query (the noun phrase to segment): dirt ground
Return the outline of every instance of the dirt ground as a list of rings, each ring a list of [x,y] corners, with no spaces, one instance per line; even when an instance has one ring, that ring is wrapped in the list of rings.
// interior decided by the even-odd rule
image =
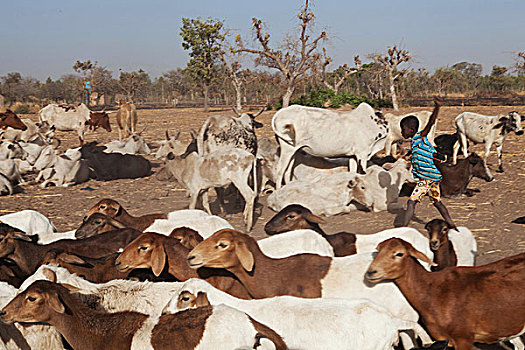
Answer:
[[[506,172],[502,174],[496,173],[497,161],[495,149],[487,161],[495,177],[495,181],[488,183],[475,177],[469,186],[481,190],[475,196],[443,200],[458,226],[466,226],[474,232],[478,243],[478,264],[482,264],[525,251],[525,240],[524,225],[510,223],[516,218],[525,215],[525,138],[511,134],[504,142],[504,165]],[[65,231],[79,226],[86,211],[101,198],[108,197],[116,199],[133,215],[157,212],[166,212],[187,208],[188,201],[181,186],[174,182],[159,181],[154,174],[148,177],[139,179],[104,182],[94,180],[68,188],[50,187],[42,190],[38,185],[23,186],[21,192],[12,196],[0,197],[0,215],[25,209],[34,209],[49,217],[60,231]],[[143,134],[154,152],[158,148],[154,142],[162,139],[167,128],[172,135],[180,130],[182,139],[189,141],[189,131],[200,127],[208,115],[217,114],[232,114],[230,109],[214,109],[207,114],[200,109],[160,109],[156,110],[138,110],[139,130],[147,126]],[[327,223],[321,227],[329,234],[342,231],[360,233],[372,233],[392,227],[397,215],[389,212],[355,212],[326,218]],[[452,132],[452,119],[463,111],[472,111],[490,115],[517,110],[525,115],[525,107],[444,107],[441,112],[436,134]],[[258,202],[255,225],[251,234],[257,238],[266,236],[262,227],[275,214],[266,207],[266,196],[261,196]],[[425,199],[416,208],[416,218],[411,225],[422,232],[424,223],[439,216],[437,210]],[[111,133],[102,130],[87,135],[87,141],[97,140],[102,143],[119,138],[113,114],[111,120],[113,129]],[[266,111],[258,118],[265,126],[257,131],[259,137],[265,136],[273,138],[270,122],[275,111]],[[57,137],[62,140],[61,149],[77,146],[78,140],[75,132],[57,132]],[[240,209],[227,217],[234,227],[243,230],[241,213]],[[154,163],[154,172],[158,171],[161,164],[151,154],[148,158]],[[479,145],[470,148],[481,153],[484,146]],[[406,113],[419,108],[403,108],[399,113]],[[37,119],[36,115],[29,115],[33,119]],[[212,210],[217,208],[212,202]]]

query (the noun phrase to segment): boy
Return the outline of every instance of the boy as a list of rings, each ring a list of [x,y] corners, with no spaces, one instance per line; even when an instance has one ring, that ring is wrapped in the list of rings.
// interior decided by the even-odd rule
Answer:
[[[431,199],[433,204],[450,227],[457,230],[455,223],[451,219],[447,209],[441,201],[439,184],[442,179],[442,175],[434,164],[434,159],[438,159],[438,155],[435,149],[426,137],[436,122],[441,102],[438,98],[434,98],[435,107],[424,129],[418,133],[419,125],[419,120],[414,116],[408,116],[402,119],[400,123],[403,137],[407,139],[412,137],[411,146],[411,151],[412,173],[417,183],[407,203],[407,209],[404,216],[403,227],[408,225],[414,214],[416,203],[421,201],[421,198],[427,193]]]

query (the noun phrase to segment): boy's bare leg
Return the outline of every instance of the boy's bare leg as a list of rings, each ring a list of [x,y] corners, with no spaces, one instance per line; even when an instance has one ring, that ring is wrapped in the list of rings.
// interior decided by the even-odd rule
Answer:
[[[451,228],[456,230],[457,231],[458,231],[456,225],[451,218],[449,214],[448,210],[445,206],[441,201],[439,201],[432,204],[438,209],[438,210],[443,218]]]
[[[413,217],[415,210],[415,208],[416,202],[412,200],[408,200],[407,203],[407,208],[404,216],[403,225],[401,225],[407,227]]]

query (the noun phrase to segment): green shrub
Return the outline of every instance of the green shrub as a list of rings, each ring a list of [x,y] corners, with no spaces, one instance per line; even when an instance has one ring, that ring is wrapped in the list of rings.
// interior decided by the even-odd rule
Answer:
[[[19,114],[26,114],[30,113],[30,109],[29,105],[25,104],[18,104],[13,110],[14,113]]]
[[[379,108],[392,107],[392,103],[390,101],[383,99],[372,100],[364,96],[358,96],[344,92],[340,92],[336,94],[333,90],[325,89],[313,90],[309,94],[303,95],[295,99],[290,100],[290,105],[294,104],[313,107],[324,108],[327,106],[331,108],[338,108],[346,104],[353,105],[351,106],[356,107],[361,103],[367,103],[374,108]],[[275,109],[278,110],[282,108],[282,98],[275,106]]]

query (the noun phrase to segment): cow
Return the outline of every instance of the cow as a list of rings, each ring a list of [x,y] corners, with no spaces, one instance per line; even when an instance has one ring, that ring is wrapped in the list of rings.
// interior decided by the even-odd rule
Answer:
[[[458,133],[452,134],[442,134],[436,137],[434,140],[437,152],[443,155],[447,155],[447,161],[451,161],[453,154],[453,148],[455,144],[458,140]],[[463,152],[461,146],[459,152]],[[468,141],[467,146],[468,148]]]
[[[42,123],[38,122],[34,122],[29,119],[24,119],[20,120],[27,126],[25,130],[16,129],[9,127],[5,130],[1,136],[2,139],[9,141],[20,141],[36,143],[36,144],[43,145],[47,143],[51,143],[55,135],[54,132],[55,131],[54,127],[50,127],[47,122]]]
[[[415,112],[402,115],[398,116],[387,112],[384,116],[388,123],[389,129],[385,144],[385,150],[386,156],[396,155],[397,147],[397,142],[400,141],[405,140],[401,133],[401,128],[400,123],[402,119],[408,116],[415,116],[419,121],[419,132],[423,129],[427,123],[431,113],[430,111],[419,111]],[[433,143],[434,136],[436,127],[435,128],[435,124],[431,129],[427,137],[429,141]]]
[[[136,106],[131,102],[126,102],[121,99],[118,106],[117,105],[118,110],[116,113],[116,119],[119,132],[119,140],[122,140],[122,135],[124,130],[124,136],[125,138],[136,132],[136,126],[138,119],[136,110]]]
[[[170,136],[168,130],[165,131],[165,140],[155,142],[160,146],[155,154],[155,159],[165,159],[170,152],[175,153],[173,154],[178,155],[183,154],[187,147],[188,146],[178,139],[180,135],[180,131],[174,136]]]
[[[111,128],[108,115],[105,111],[99,112],[90,111],[86,105],[82,103],[78,106],[74,107],[54,104],[50,104],[39,111],[39,120],[41,123],[48,122],[50,126],[54,126],[56,130],[67,131],[77,131],[80,144],[81,147],[84,142],[84,134],[89,130],[95,131],[96,129],[100,127],[111,133]]]
[[[20,144],[17,142],[0,141],[0,160],[5,159],[20,159],[25,160],[28,155],[26,151],[22,148]]]
[[[502,165],[502,145],[504,140],[509,133],[513,131],[518,135],[522,135],[524,132],[521,125],[522,117],[515,111],[511,111],[508,115],[488,116],[470,112],[466,112],[462,113],[455,118],[454,123],[460,140],[455,143],[453,153],[453,164],[457,163],[457,155],[461,144],[465,159],[468,155],[467,144],[467,139],[476,144],[481,143],[485,143],[485,152],[483,157],[485,162],[489,154],[492,144],[495,144],[498,158],[498,168],[497,172],[504,172]]]
[[[357,108],[351,111],[335,111],[318,108],[293,105],[282,109],[276,113],[272,119],[272,128],[278,140],[281,152],[277,168],[277,188],[281,188],[286,173],[289,181],[291,179],[290,163],[300,149],[314,156],[323,157],[336,157],[349,156],[349,170],[356,173],[358,168],[365,169],[367,160],[384,148],[389,129],[386,121],[382,114],[374,111],[372,107],[365,103],[361,103]]]
[[[40,187],[45,188],[48,184],[53,183],[57,186],[63,187],[67,187],[87,181],[89,178],[89,168],[86,161],[81,158],[81,153],[79,149],[69,149],[62,155],[56,154],[56,150],[51,146],[46,146],[42,151],[34,166],[34,169],[40,171],[35,181],[37,184],[40,180],[44,180]]]
[[[150,155],[151,151],[144,139],[140,134],[133,134],[127,138],[121,141],[115,140],[105,144],[106,149],[103,151],[106,153],[136,154],[141,154]]]
[[[6,129],[9,127],[20,130],[26,130],[27,126],[23,123],[17,115],[9,109],[7,109],[5,113],[0,113],[0,129]]]
[[[104,153],[105,146],[97,146],[95,142],[91,142],[82,146],[80,150],[83,159],[87,160],[90,170],[90,177],[103,181],[126,178],[135,178],[147,176],[151,173],[151,164],[148,160],[141,156],[137,155],[114,153]]]
[[[264,125],[254,119],[265,110],[265,106],[257,114],[244,113],[240,114],[232,107],[237,117],[217,115],[209,117],[202,126],[197,137],[197,144],[198,154],[202,156],[215,151],[219,148],[223,147],[244,149],[256,157],[257,151],[257,138],[254,129],[262,127]]]
[[[0,160],[0,174],[1,174],[6,178],[14,185],[21,184],[25,183],[19,171],[15,161],[14,159],[6,159],[4,160]]]

